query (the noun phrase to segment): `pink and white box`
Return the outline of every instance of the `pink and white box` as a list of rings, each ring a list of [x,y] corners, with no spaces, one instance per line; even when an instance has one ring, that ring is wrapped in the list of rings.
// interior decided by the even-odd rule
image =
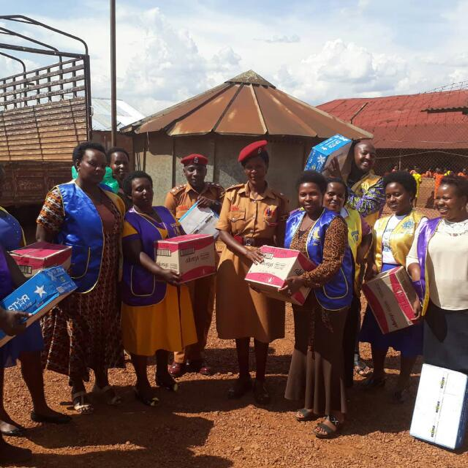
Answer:
[[[181,275],[181,283],[192,281],[196,279],[212,275],[216,273],[214,239],[212,235],[198,234],[192,234],[190,235],[185,235],[155,242],[155,261],[162,268],[174,270]]]
[[[37,242],[10,252],[10,254],[18,265],[24,276],[28,278],[33,276],[39,272],[45,269],[57,266],[62,266],[66,272],[70,268],[72,252],[72,247],[68,246],[43,242]]]
[[[292,276],[300,276],[306,271],[311,271],[317,266],[306,257],[300,251],[269,246],[262,246],[260,250],[264,256],[264,262],[257,264],[252,264],[245,278],[253,287],[269,297],[298,305],[304,305],[311,288],[303,287],[291,296],[277,291],[287,285],[286,280]]]
[[[413,306],[414,301],[416,300],[417,294],[404,267],[400,266],[379,274],[376,277],[364,284],[362,289],[370,307],[383,334],[390,333],[413,325],[412,321],[415,317]]]

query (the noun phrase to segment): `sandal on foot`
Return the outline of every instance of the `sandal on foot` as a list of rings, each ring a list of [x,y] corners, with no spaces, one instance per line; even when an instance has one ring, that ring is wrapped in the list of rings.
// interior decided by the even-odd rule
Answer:
[[[297,421],[302,422],[311,421],[316,419],[317,415],[310,409],[303,408],[297,411],[295,416],[297,420]]]
[[[121,405],[122,401],[121,397],[117,394],[112,386],[107,385],[102,388],[101,389],[96,383],[92,389],[92,393],[99,395],[103,395],[106,400],[106,404],[110,406],[117,406]]]
[[[257,403],[261,405],[266,405],[270,403],[271,402],[271,398],[266,386],[265,382],[256,380],[255,379],[253,393],[254,391],[254,398]]]
[[[252,386],[252,381],[250,377],[246,378],[238,378],[234,383],[228,390],[228,399],[237,399],[242,397],[246,393],[251,390]]]
[[[367,377],[372,371],[370,367],[366,365],[366,363],[360,359],[358,359],[354,361],[354,372],[358,375],[362,377]]]
[[[142,395],[136,387],[133,388],[135,395],[136,399],[142,403],[147,406],[154,407],[158,406],[160,402],[158,398],[155,396],[147,398],[142,396]]]
[[[74,410],[83,415],[91,414],[94,412],[94,408],[89,401],[86,391],[79,391],[72,394],[72,398],[73,406]]]
[[[165,389],[173,392],[177,392],[178,390],[178,383],[173,379],[169,373],[166,373],[162,374],[156,374],[156,384],[160,387],[165,388]]]
[[[372,374],[369,378],[362,382],[362,388],[365,390],[370,390],[380,388],[385,386],[386,381],[386,377],[375,377]]]
[[[332,416],[328,416],[322,423],[319,423],[313,431],[315,436],[320,439],[330,439],[336,437],[341,430],[344,423],[339,422],[337,419]],[[333,427],[326,424],[326,422],[332,423]],[[324,433],[320,432],[319,433],[319,429],[323,431]]]

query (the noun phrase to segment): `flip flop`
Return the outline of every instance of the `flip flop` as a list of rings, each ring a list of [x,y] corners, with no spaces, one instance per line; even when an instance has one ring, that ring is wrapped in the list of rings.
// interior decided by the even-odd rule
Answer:
[[[372,371],[372,369],[368,366],[367,366],[365,362],[360,359],[358,359],[354,364],[354,372],[358,375],[363,377],[367,377]]]
[[[312,410],[304,408],[302,408],[296,412],[296,417],[297,421],[302,422],[311,421],[316,419],[317,415]]]
[[[313,431],[316,438],[323,439],[331,439],[336,437],[339,433],[343,427],[343,423],[341,423],[335,418],[328,417],[321,423],[319,423]],[[325,421],[329,421],[335,427],[333,428],[325,424]],[[324,430],[325,434],[318,432],[317,429]]]
[[[155,407],[159,405],[160,401],[156,396],[154,396],[150,398],[146,398],[142,396],[136,387],[133,388],[135,395],[136,399],[138,400],[146,406]]]
[[[106,404],[110,406],[117,406],[121,405],[122,401],[121,397],[116,393],[114,388],[109,385],[104,386],[106,387],[100,388],[96,383],[92,389],[92,393],[106,397]]]
[[[94,412],[94,408],[88,399],[86,391],[79,391],[72,394],[72,398],[73,406],[74,410],[83,415],[91,414]]]

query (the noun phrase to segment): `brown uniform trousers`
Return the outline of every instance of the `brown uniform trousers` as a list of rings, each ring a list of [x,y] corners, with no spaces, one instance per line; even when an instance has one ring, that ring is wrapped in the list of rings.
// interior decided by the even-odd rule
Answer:
[[[216,276],[209,276],[188,283],[192,304],[198,340],[196,344],[187,346],[182,352],[176,352],[174,355],[174,361],[178,363],[202,359],[204,350],[206,346],[208,334],[211,324],[213,314],[216,283]],[[208,182],[203,190],[199,193],[188,184],[178,186],[169,191],[166,197],[165,205],[173,214],[178,221],[196,202],[199,195],[222,203],[224,195],[224,190],[220,185]]]

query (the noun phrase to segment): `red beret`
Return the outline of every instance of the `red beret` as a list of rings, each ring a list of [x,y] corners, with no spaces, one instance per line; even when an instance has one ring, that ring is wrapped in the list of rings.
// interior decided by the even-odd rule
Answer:
[[[208,163],[208,159],[204,156],[200,154],[192,154],[183,158],[180,162],[185,166],[192,164],[207,165]]]
[[[265,149],[268,142],[265,140],[261,140],[252,143],[243,148],[239,154],[238,159],[239,163],[250,157],[258,155],[262,153]]]

